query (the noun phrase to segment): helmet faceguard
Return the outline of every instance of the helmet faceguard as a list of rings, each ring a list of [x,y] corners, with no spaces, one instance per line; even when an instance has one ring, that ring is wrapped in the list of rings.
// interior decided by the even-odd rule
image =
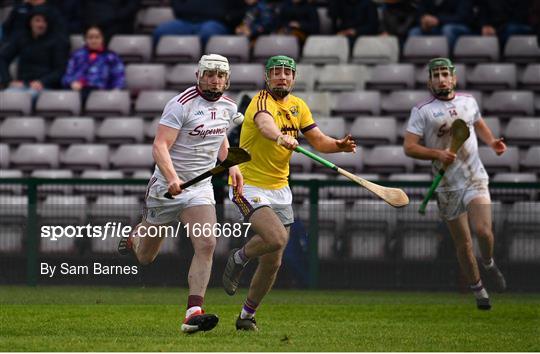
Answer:
[[[294,83],[288,88],[286,89],[279,87],[272,88],[270,85],[270,74],[271,70],[278,67],[292,69],[294,78],[296,74],[296,64],[293,58],[282,55],[270,57],[267,61],[265,67],[265,79],[266,85],[269,91],[276,96],[280,98],[286,97],[292,90]]]
[[[452,95],[455,90],[455,67],[449,58],[434,58],[428,63],[429,79],[428,86],[432,94],[436,97],[442,99],[447,99],[452,96]],[[443,89],[434,87],[432,81],[434,73],[442,70],[448,70],[450,74],[450,80],[452,81],[449,87]]]
[[[223,56],[216,54],[210,54],[202,56],[199,62],[197,76],[197,85],[201,92],[203,97],[209,100],[217,100],[223,95],[224,91],[228,89],[230,85],[230,68],[228,60]],[[211,90],[207,87],[203,89],[201,86],[201,79],[203,78],[205,71],[214,71],[218,72],[225,73],[226,77],[226,82],[225,87],[221,90],[215,91]]]

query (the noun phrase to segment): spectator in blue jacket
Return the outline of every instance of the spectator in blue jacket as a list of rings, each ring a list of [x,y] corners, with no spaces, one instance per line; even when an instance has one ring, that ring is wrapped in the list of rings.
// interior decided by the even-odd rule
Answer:
[[[319,32],[319,16],[315,5],[310,0],[286,0],[277,8],[278,16],[277,20],[278,26],[277,33],[284,34],[291,34],[297,37],[302,45],[309,35],[316,34]]]
[[[105,90],[118,89],[123,89],[125,86],[125,79],[124,64],[116,53],[106,49],[104,35],[99,26],[90,26],[85,32],[85,45],[73,53],[68,63],[66,71],[62,79],[62,86],[66,88],[70,88],[76,91],[80,91],[84,102],[91,91],[97,89]]]
[[[257,37],[262,34],[268,34],[273,30],[274,24],[274,16],[273,9],[263,0],[244,0],[246,6],[244,15],[240,24],[235,29],[235,34],[245,36],[252,41],[256,40]]]

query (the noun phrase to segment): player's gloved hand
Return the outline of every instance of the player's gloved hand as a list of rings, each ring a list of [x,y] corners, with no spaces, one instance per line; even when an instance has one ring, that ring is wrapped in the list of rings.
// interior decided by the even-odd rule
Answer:
[[[276,140],[277,144],[286,148],[290,150],[294,150],[299,144],[297,140],[293,137],[288,135],[282,134],[283,135],[278,136]]]
[[[503,138],[499,138],[494,140],[490,143],[490,147],[494,150],[497,155],[501,155],[502,154],[506,151],[507,147],[503,140]]]
[[[448,150],[439,150],[438,153],[438,160],[445,165],[449,165],[454,162],[457,156],[456,154]]]
[[[345,152],[356,152],[356,144],[350,133],[343,138],[338,140],[336,140],[336,144],[340,151]]]

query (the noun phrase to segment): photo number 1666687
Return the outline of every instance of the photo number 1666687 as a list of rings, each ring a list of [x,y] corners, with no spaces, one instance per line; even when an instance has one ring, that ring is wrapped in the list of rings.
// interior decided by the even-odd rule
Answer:
[[[188,238],[191,237],[213,237],[211,236],[220,237],[247,237],[249,230],[251,226],[251,223],[247,223],[224,223],[223,224],[217,223],[213,224],[209,223],[200,224],[202,223],[194,223],[192,224],[188,223],[182,224],[185,234]]]

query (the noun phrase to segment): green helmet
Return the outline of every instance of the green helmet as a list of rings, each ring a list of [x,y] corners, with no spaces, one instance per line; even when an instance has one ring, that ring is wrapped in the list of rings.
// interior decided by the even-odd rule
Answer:
[[[428,66],[429,75],[431,76],[432,70],[436,68],[448,68],[451,73],[454,74],[455,72],[455,67],[451,61],[450,59],[441,57],[439,58],[435,58],[430,60]]]
[[[279,56],[273,56],[268,59],[266,63],[265,70],[268,73],[269,70],[275,67],[282,66],[290,69],[296,72],[296,63],[294,59],[290,57],[282,55],[277,55]]]

